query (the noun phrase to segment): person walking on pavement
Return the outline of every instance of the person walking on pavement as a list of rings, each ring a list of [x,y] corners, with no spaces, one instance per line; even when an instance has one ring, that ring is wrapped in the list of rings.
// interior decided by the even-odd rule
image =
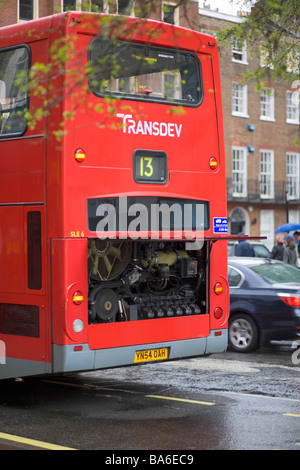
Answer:
[[[254,250],[251,244],[246,240],[240,240],[236,248],[235,256],[250,257],[254,257],[255,255]],[[237,235],[244,235],[244,233],[240,233]]]
[[[285,249],[284,240],[283,236],[279,236],[277,239],[277,240],[272,249],[271,253],[269,257],[276,260],[283,261],[284,259],[284,253]]]
[[[290,264],[297,266],[297,254],[294,242],[292,237],[291,236],[287,236],[286,239],[285,244],[286,242],[286,247],[284,253],[284,262]]]
[[[296,242],[298,243],[297,248],[298,255],[300,258],[300,233],[299,231],[295,231],[293,235]]]

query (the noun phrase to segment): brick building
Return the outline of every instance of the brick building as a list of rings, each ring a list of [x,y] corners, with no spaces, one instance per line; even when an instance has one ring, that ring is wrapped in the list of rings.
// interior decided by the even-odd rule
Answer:
[[[254,57],[239,40],[235,40],[231,48],[221,48],[221,78],[227,174],[228,204],[228,211],[231,233],[245,232],[254,235],[268,235],[268,245],[273,246],[275,228],[286,222],[288,214],[289,221],[300,222],[300,160],[299,133],[299,97],[292,88],[292,83],[265,83],[265,88],[257,92],[253,82],[245,83],[240,79],[243,73],[254,68],[262,58]],[[0,7],[0,26],[49,15],[73,8],[89,11],[100,11],[112,13],[137,14],[137,8],[138,0],[106,0],[6,0]],[[198,1],[194,0],[189,8],[178,7],[171,1],[162,1],[151,14],[152,18],[203,31],[212,34],[230,24],[242,21],[242,18],[204,9],[198,9]],[[146,8],[148,4],[142,1],[141,6]]]
[[[287,221],[287,214],[290,222],[300,222],[300,176],[299,115],[299,96],[292,87],[293,81],[276,83],[266,81],[263,89],[256,91],[256,82],[246,82],[241,79],[245,72],[264,65],[264,56],[258,50],[256,54],[251,53],[241,41],[235,40],[232,47],[221,47],[220,61],[227,174],[228,214],[231,233],[243,232],[253,235],[268,236],[267,244],[272,247],[274,239],[274,230]],[[200,8],[199,13],[200,31],[213,34],[218,30],[244,20],[242,18]]]
[[[131,14],[137,14],[138,9],[139,0],[4,0],[3,5],[0,6],[0,27],[49,15],[72,9],[110,13]],[[151,14],[151,18],[157,20],[170,22],[184,27],[195,28],[194,20],[198,18],[198,0],[192,0],[191,4],[188,9],[183,7],[175,8],[176,4],[171,1],[164,1],[157,3],[157,7]],[[140,1],[140,11],[147,11],[147,3]]]

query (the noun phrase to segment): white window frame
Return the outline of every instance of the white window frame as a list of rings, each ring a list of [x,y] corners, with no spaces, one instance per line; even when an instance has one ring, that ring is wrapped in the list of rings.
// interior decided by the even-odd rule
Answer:
[[[39,17],[39,0],[33,0],[33,18],[31,19],[38,19]],[[17,3],[17,22],[20,23],[26,22],[31,20],[22,19],[21,20],[19,16],[20,6],[20,0],[18,0]]]
[[[274,88],[266,88],[266,87],[261,89],[260,94],[260,120],[269,121],[275,121],[275,95]]]
[[[240,63],[246,65],[248,65],[247,56],[247,48],[246,41],[242,39],[235,37],[234,36],[232,43],[232,62]]]
[[[271,63],[273,59],[274,54],[273,50],[268,50],[265,43],[261,41],[260,46],[260,66],[262,67],[266,67],[272,69],[273,69],[273,64]]]
[[[291,124],[299,124],[300,108],[300,95],[299,91],[295,91],[287,90],[286,93],[286,123]]]
[[[261,209],[259,219],[260,217],[260,226],[259,235],[266,238],[267,239],[262,241],[269,249],[271,252],[274,242],[273,243],[274,238],[274,229],[275,231],[274,222],[274,209]]]
[[[247,197],[247,148],[245,147],[233,146],[232,149],[232,197]]]
[[[300,65],[300,52],[298,51],[293,50],[287,53],[287,72],[296,74],[299,73]]]
[[[299,199],[299,160],[300,154],[296,152],[286,152],[286,182],[287,186],[286,189],[290,200],[295,200]]]
[[[274,199],[274,150],[264,149],[260,149],[260,195],[261,199]]]
[[[248,103],[247,96],[248,94],[247,89],[247,85],[243,84],[233,81],[232,84],[232,115],[234,116],[247,118],[249,117],[248,112]]]

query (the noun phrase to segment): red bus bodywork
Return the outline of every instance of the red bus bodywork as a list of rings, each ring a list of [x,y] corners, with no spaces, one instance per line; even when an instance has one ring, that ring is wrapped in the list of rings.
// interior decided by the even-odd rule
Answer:
[[[0,135],[1,154],[0,165],[0,343],[5,351],[5,363],[0,364],[0,378],[95,369],[133,364],[139,362],[197,356],[226,350],[227,344],[227,323],[229,312],[229,291],[227,279],[227,243],[222,238],[221,222],[226,236],[226,187],[218,51],[215,39],[206,35],[165,24],[128,18],[117,33],[115,26],[99,26],[99,15],[71,12],[0,29],[1,52],[8,53],[22,47],[22,54],[28,55],[31,64],[50,64],[60,44],[73,45],[62,67],[30,89],[29,110],[32,114],[50,104],[48,112],[40,115],[33,126],[28,125],[14,133],[12,126]],[[101,33],[108,38],[112,30],[124,42],[195,54],[201,68],[201,98],[196,105],[181,106],[145,97],[113,99],[92,92],[85,73],[91,41]],[[183,233],[174,240],[175,228],[168,239],[161,240],[162,228],[155,239],[144,232],[144,239],[133,239],[119,227],[115,233],[99,238],[92,220],[95,214],[91,208],[100,201],[114,203],[120,196],[124,202],[141,203],[148,197],[150,201],[203,201],[207,219],[201,248],[190,252]],[[166,155],[167,173],[164,182],[137,181],[133,174],[136,154],[141,148],[145,153],[146,177],[152,173],[152,154]],[[213,157],[216,166],[209,166]],[[144,88],[144,96],[151,93]]]

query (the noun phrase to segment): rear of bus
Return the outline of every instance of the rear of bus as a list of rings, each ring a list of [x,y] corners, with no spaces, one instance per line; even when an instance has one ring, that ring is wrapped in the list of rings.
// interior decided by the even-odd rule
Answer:
[[[47,232],[49,239],[53,357],[52,362],[53,372],[94,369],[134,364],[142,362],[199,356],[225,350],[227,345],[227,326],[229,299],[227,279],[227,249],[225,241],[218,241],[227,232],[225,162],[223,140],[218,53],[215,39],[205,35],[169,25],[129,18],[115,24],[115,19],[77,13],[63,15],[64,33],[78,55],[71,56],[64,75],[66,87],[60,115],[56,109],[52,111],[52,124],[59,121],[64,132],[59,145],[52,136],[48,142],[47,179]],[[88,77],[83,78],[82,70],[88,70]],[[56,25],[63,24],[60,15]]]

